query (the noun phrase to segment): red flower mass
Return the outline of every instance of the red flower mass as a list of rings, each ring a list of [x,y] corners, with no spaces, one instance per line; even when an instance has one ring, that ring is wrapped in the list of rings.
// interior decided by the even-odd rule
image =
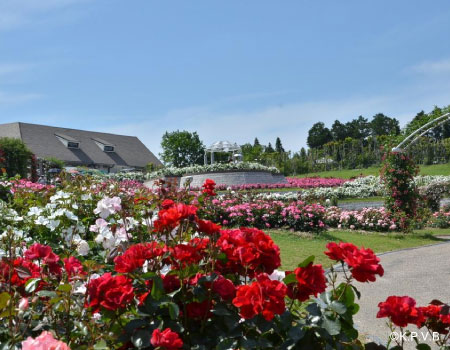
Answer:
[[[405,327],[409,324],[414,324],[420,327],[425,320],[421,310],[418,308],[416,308],[416,302],[413,298],[406,296],[389,296],[385,302],[381,302],[378,304],[379,310],[377,314],[377,318],[389,317],[392,322],[396,325],[400,327]]]
[[[167,209],[161,209],[158,214],[158,219],[154,223],[155,230],[158,232],[162,232],[166,230],[170,231],[177,227],[181,220],[188,219],[196,220],[196,215],[198,208],[193,205],[187,205],[183,203],[175,203],[170,205]]]
[[[314,295],[315,296],[325,291],[326,287],[326,282],[325,273],[321,265],[312,265],[312,263],[306,267],[302,267],[296,268],[293,272],[289,271],[286,271],[286,275],[294,273],[296,277],[297,283],[292,283],[288,285],[288,296],[292,299],[297,299],[300,301],[304,301],[308,300],[310,296]]]
[[[214,196],[218,195],[214,192],[215,190],[216,184],[213,180],[209,179],[206,179],[205,183],[202,185],[203,189],[202,193],[204,193],[210,196]]]
[[[115,267],[115,271],[122,273],[129,273],[134,271],[134,270],[143,266],[146,260],[153,259],[163,254],[163,250],[157,242],[152,242],[150,243],[144,243],[133,245],[128,248],[123,255],[119,256],[114,259]]]
[[[349,267],[353,277],[360,282],[367,282],[369,281],[374,282],[376,279],[376,275],[383,276],[384,272],[383,267],[379,264],[380,260],[371,249],[365,249],[363,248],[359,249],[354,245],[350,243],[342,243],[337,244],[333,242],[329,242],[326,247],[329,250],[324,253],[332,259],[339,261],[344,261]]]
[[[270,274],[281,265],[280,254],[279,247],[275,244],[271,238],[262,231],[252,228],[240,228],[242,229],[224,230],[221,231],[221,235],[217,242],[217,246],[227,255],[227,262],[224,264],[219,264],[219,269],[232,272],[244,274],[246,273],[252,275],[259,272],[264,272]]]
[[[162,331],[159,329],[155,329],[152,334],[151,343],[153,347],[158,348],[164,350],[172,350],[181,349],[183,346],[183,341],[179,337],[177,333],[172,331],[170,328],[167,328]]]
[[[261,274],[257,276],[257,281],[256,281],[249,285],[242,285],[237,288],[236,296],[233,300],[233,305],[239,308],[241,317],[248,319],[250,319],[261,313],[265,319],[269,321],[272,320],[275,314],[282,314],[285,310],[285,298],[287,291],[287,287],[281,282],[274,280],[270,280],[267,274]]]
[[[93,312],[98,312],[101,306],[109,310],[114,310],[125,307],[133,300],[134,294],[130,278],[129,280],[125,275],[111,276],[111,273],[106,273],[100,277],[95,279],[91,279],[87,287],[88,299],[85,306],[93,308]]]

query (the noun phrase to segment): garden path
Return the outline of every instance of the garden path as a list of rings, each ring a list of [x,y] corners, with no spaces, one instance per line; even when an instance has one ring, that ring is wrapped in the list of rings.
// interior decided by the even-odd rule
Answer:
[[[385,324],[386,319],[377,319],[378,303],[385,300],[389,295],[408,296],[416,299],[418,305],[427,305],[432,299],[438,299],[446,303],[450,303],[450,241],[440,244],[386,253],[379,255],[385,274],[374,283],[357,283],[357,288],[361,291],[360,310],[356,316],[355,321],[360,333],[375,341],[386,342],[390,333]],[[405,349],[415,349],[411,341]]]

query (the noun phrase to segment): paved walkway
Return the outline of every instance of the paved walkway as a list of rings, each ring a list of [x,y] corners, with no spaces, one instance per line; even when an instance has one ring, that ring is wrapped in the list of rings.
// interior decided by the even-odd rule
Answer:
[[[385,300],[389,295],[396,295],[400,296],[407,295],[414,298],[418,305],[427,305],[432,299],[438,299],[444,302],[450,302],[450,242],[440,244],[387,253],[378,256],[385,271],[384,276],[373,283],[357,283],[357,287],[361,292],[362,296],[359,302],[361,309],[355,317],[355,321],[360,333],[371,336],[374,340],[382,340],[385,344],[390,333],[385,324],[386,319],[377,319],[378,303]],[[411,343],[406,349],[414,349]]]

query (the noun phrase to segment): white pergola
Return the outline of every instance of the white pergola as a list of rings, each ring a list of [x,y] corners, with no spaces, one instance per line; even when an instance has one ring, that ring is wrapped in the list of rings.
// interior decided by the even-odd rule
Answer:
[[[233,162],[237,162],[242,160],[241,147],[236,143],[232,143],[228,141],[217,141],[212,144],[208,147],[205,148],[204,159],[204,165],[208,164],[207,154],[210,153],[211,155],[210,159],[210,164],[214,164],[214,152],[228,152],[232,154]]]

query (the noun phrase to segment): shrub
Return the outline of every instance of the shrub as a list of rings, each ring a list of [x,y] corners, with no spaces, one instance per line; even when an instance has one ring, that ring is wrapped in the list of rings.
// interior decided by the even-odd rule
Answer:
[[[18,139],[5,137],[0,139],[0,148],[3,152],[4,162],[4,167],[8,176],[13,177],[19,174],[22,178],[26,178],[28,175],[28,168],[30,164],[30,160],[32,156],[32,153],[22,141]]]

